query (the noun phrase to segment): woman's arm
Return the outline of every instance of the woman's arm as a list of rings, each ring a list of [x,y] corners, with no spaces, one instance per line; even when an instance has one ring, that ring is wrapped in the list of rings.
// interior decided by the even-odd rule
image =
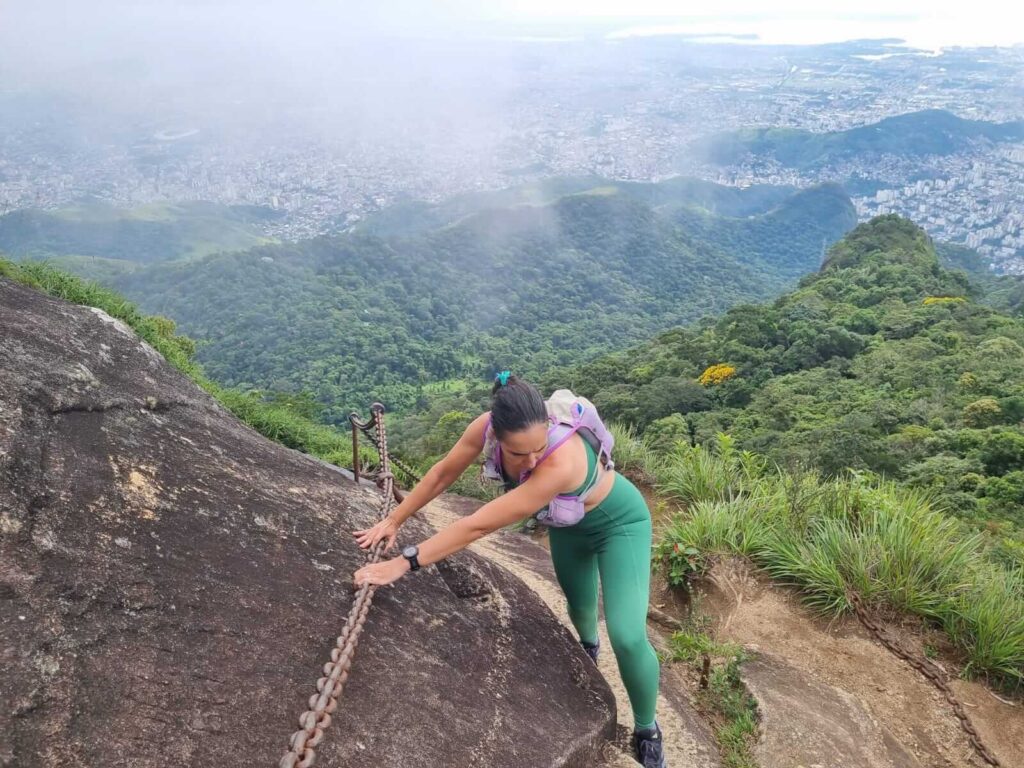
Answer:
[[[469,425],[456,443],[445,456],[431,467],[420,482],[408,493],[403,501],[391,511],[390,515],[399,525],[449,487],[479,456],[484,446],[484,431],[487,413],[479,416]]]
[[[435,498],[452,484],[480,454],[484,445],[484,431],[488,414],[484,413],[473,420],[450,451],[427,471],[422,479],[389,514],[388,518],[367,529],[352,532],[360,547],[365,548],[373,547],[382,538],[387,538],[387,549],[392,546],[399,527],[413,514]]]
[[[537,469],[523,484],[479,508],[476,512],[453,523],[419,545],[418,559],[421,565],[428,565],[439,561],[486,535],[505,526],[528,517],[544,507],[569,484],[571,467],[563,462]],[[388,584],[400,578],[411,567],[404,557],[400,556],[393,559],[365,566],[354,573],[354,581],[356,589],[365,584]]]

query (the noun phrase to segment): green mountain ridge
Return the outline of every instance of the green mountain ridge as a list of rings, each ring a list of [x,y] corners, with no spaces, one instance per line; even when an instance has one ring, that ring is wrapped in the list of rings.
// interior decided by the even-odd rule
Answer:
[[[804,170],[815,169],[853,158],[867,159],[887,154],[912,157],[953,154],[979,141],[998,142],[1024,140],[1024,120],[1002,124],[964,119],[944,110],[925,110],[884,119],[876,123],[843,131],[818,133],[795,129],[767,128],[748,129],[715,135],[696,143],[694,149],[712,163],[731,166],[749,156],[772,158],[784,166]]]
[[[719,430],[731,434],[743,448],[763,453],[786,467],[810,466],[834,475],[852,469],[876,472],[937,493],[962,517],[1024,526],[1024,320],[983,304],[983,290],[963,271],[943,268],[928,236],[913,223],[895,216],[883,216],[861,225],[833,246],[820,270],[803,278],[796,289],[767,304],[737,306],[693,326],[670,330],[646,344],[573,368],[550,372],[542,381],[547,386],[570,386],[594,400],[606,417],[638,426],[649,444],[668,448],[675,441],[710,443]]]
[[[817,246],[822,260],[827,246],[833,242],[831,221],[848,219],[850,229],[856,224],[856,218],[849,216],[849,198],[840,185],[828,183],[794,193],[784,205],[776,206],[760,215],[737,218],[714,216],[692,207],[679,207],[671,217],[694,238],[704,240],[730,252],[739,252],[777,269],[788,278],[795,279],[817,265],[808,263],[807,258],[790,260],[778,258],[786,251],[786,244],[798,239],[801,244],[800,253],[812,253]]]
[[[834,242],[856,222],[851,203],[832,185],[789,195],[780,204],[778,191],[758,195],[771,206],[763,213],[743,220],[705,214],[697,236],[676,220],[689,192],[674,195],[679,182],[664,189],[645,188],[646,199],[660,202],[657,208],[610,185],[574,192],[544,205],[486,208],[421,234],[385,237],[359,232],[211,256],[187,262],[150,265],[114,278],[110,285],[149,312],[172,317],[186,334],[201,341],[197,358],[214,379],[227,385],[286,391],[309,391],[328,406],[327,419],[340,422],[351,408],[376,398],[399,410],[413,405],[424,387],[481,375],[499,366],[531,373],[588,359],[639,342],[660,330],[718,312],[737,302],[766,298],[783,289],[786,280],[818,267],[823,241]],[[747,247],[760,227],[789,227],[770,247]],[[752,210],[751,198],[722,189],[719,197],[744,210]]]
[[[227,206],[204,202],[182,202],[174,204],[155,204],[133,209],[121,209],[96,201],[86,201],[74,207],[51,211],[28,209],[17,210],[0,217],[0,250],[14,257],[52,258],[60,259],[67,256],[103,258],[109,262],[97,274],[106,276],[114,266],[109,260],[124,262],[119,268],[129,272],[133,265],[197,257],[221,251],[243,250],[273,241],[259,234],[259,225],[277,216],[277,212],[255,206]],[[61,265],[77,273],[87,272],[89,264],[79,261]]]
[[[419,201],[400,202],[372,215],[353,227],[356,232],[381,236],[402,236],[423,233],[456,223],[469,216],[489,210],[497,210],[523,206],[542,207],[556,202],[563,197],[579,194],[592,194],[599,190],[605,193],[613,191],[657,209],[663,206],[683,206],[700,209],[717,216],[742,217],[761,214],[784,203],[797,190],[793,187],[778,185],[754,185],[745,188],[731,187],[689,177],[677,177],[650,183],[615,181],[593,176],[579,177],[557,177],[498,191],[466,193],[436,204]]]

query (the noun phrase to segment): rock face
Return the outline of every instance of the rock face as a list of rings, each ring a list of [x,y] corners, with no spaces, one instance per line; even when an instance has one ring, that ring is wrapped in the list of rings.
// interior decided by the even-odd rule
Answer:
[[[806,675],[776,656],[761,653],[754,659],[743,664],[743,679],[755,700],[761,717],[759,742],[754,752],[757,763],[765,768],[793,768],[797,766],[819,766],[823,768],[920,768],[920,764],[882,725],[878,723],[855,697],[846,692]]]
[[[351,574],[364,561],[349,532],[373,522],[380,499],[374,489],[358,487],[332,467],[268,441],[235,419],[122,325],[101,312],[61,302],[0,278],[0,766],[276,766],[352,603]],[[335,719],[318,751],[318,765],[363,768],[382,766],[592,766],[615,727],[614,700],[604,681],[544,604],[505,570],[471,553],[461,553],[378,591]],[[413,518],[402,530],[404,542],[425,539],[431,530]]]

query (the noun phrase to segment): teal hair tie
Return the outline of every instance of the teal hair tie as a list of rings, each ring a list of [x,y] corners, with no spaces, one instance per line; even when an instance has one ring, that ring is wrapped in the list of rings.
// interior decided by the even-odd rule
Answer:
[[[506,386],[508,382],[511,372],[507,370],[497,373],[495,378],[500,382],[501,386]]]

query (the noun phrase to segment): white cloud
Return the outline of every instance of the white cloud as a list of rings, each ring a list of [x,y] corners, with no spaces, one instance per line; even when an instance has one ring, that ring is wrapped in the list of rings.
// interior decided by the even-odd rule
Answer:
[[[713,14],[688,8],[684,13],[678,0],[498,0],[489,6],[495,18],[564,20],[587,18],[606,22],[622,19],[626,28],[636,32],[645,26],[642,19],[658,19],[659,27],[676,26],[689,32],[706,33],[718,32],[759,34],[765,42],[808,43],[854,39],[860,37],[901,37],[918,46],[930,48],[946,45],[1009,45],[1024,43],[1024,9],[1002,0],[975,0],[971,2],[944,3],[933,0],[863,0],[825,5],[819,0],[776,0],[768,5],[761,0],[722,0],[714,5]]]

